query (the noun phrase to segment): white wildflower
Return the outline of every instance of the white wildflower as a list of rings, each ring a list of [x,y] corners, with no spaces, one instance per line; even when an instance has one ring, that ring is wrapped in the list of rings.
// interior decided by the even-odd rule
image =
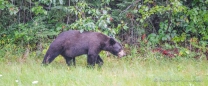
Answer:
[[[33,81],[32,84],[37,84],[39,82],[37,81]]]
[[[15,82],[20,82],[17,80],[15,80]]]

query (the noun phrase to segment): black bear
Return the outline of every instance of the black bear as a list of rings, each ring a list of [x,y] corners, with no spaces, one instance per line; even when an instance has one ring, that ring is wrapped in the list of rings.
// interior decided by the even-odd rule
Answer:
[[[103,61],[99,55],[99,54],[101,51],[102,50],[108,51],[113,54],[119,57],[121,57],[125,55],[125,53],[120,43],[119,44],[116,40],[101,33],[95,32],[82,32],[82,33],[78,30],[71,30],[67,31],[60,33],[57,37],[51,44],[48,50],[45,55],[42,63],[44,64],[48,64],[52,62],[58,55],[62,55],[65,59],[67,64],[70,65],[71,65],[72,61],[71,63],[72,60],[75,66],[75,57],[80,55],[87,54],[87,61],[88,65],[94,66],[96,64],[94,63],[101,65],[103,64]]]

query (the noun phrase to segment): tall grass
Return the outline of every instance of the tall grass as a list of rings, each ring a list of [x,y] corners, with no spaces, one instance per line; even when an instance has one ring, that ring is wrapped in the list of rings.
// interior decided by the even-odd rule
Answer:
[[[119,59],[112,56],[108,57],[103,53],[101,55],[104,61],[104,64],[101,69],[96,68],[92,69],[86,67],[86,56],[81,56],[76,59],[77,64],[76,67],[72,66],[68,67],[65,63],[64,59],[60,56],[53,61],[50,65],[46,66],[41,66],[41,62],[43,58],[36,58],[31,54],[25,61],[17,60],[10,60],[7,58],[0,62],[0,86],[29,86],[33,85],[42,86],[153,86],[157,85],[166,86],[177,86],[175,85],[184,86],[208,86],[208,62],[205,60],[198,60],[190,58],[185,58],[180,57],[172,59],[168,59],[160,55],[155,54],[151,53],[148,53],[144,55],[137,54]],[[8,57],[11,58],[13,57]]]

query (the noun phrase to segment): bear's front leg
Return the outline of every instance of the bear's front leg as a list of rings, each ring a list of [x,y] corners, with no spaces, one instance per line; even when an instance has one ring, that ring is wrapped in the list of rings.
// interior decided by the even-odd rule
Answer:
[[[89,67],[94,67],[98,57],[98,55],[94,54],[88,54],[87,60],[88,66]]]
[[[75,66],[76,66],[75,57],[64,57],[68,66],[71,66],[71,64]]]
[[[99,68],[100,67],[103,65],[103,61],[99,55],[98,56],[98,57],[96,61],[96,65],[97,63]]]

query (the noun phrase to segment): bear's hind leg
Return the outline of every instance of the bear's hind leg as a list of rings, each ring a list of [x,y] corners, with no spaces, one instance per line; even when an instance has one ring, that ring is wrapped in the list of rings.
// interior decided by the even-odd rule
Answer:
[[[75,66],[76,66],[75,57],[64,57],[68,66],[71,66],[71,64]]]

